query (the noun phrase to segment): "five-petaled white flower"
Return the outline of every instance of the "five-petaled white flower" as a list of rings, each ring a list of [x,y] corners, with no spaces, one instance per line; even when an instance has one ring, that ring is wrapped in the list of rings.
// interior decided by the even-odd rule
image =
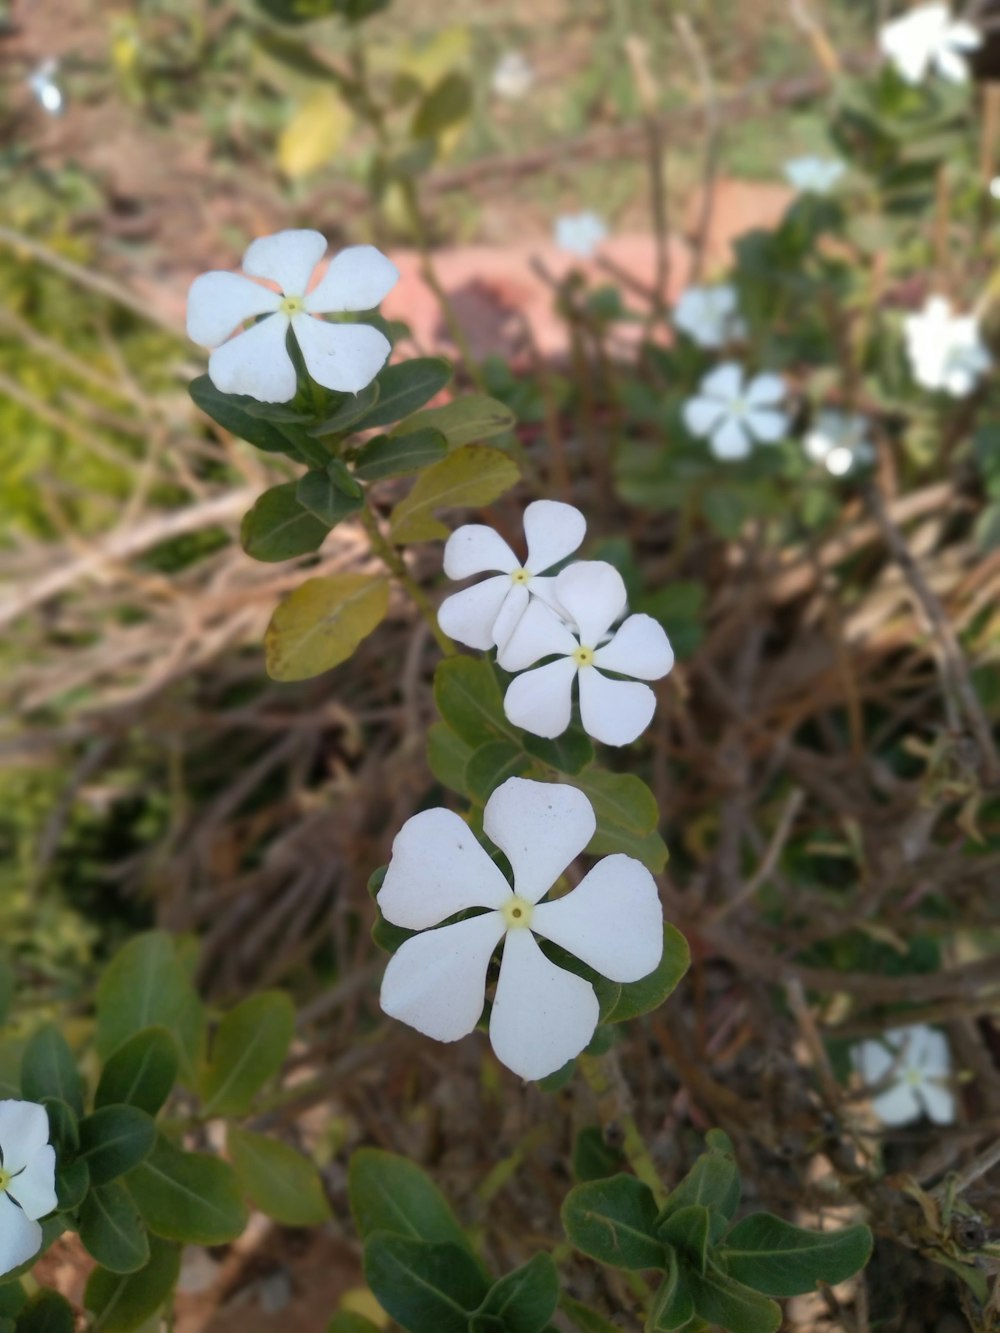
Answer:
[[[732,286],[718,285],[711,287],[694,287],[686,290],[675,304],[672,318],[675,326],[690,337],[698,346],[708,349],[716,349],[745,334],[747,328],[738,311],[738,294]]]
[[[602,218],[593,211],[586,211],[573,215],[563,215],[557,218],[554,230],[555,243],[560,249],[583,258],[589,258],[607,237],[608,229]]]
[[[578,549],[586,533],[586,519],[578,509],[560,501],[540,500],[528,505],[523,515],[528,557],[522,564],[506,542],[492,528],[478,524],[464,525],[451,534],[445,546],[444,569],[449,578],[460,580],[479,573],[498,571],[496,576],[446,598],[439,609],[438,622],[446,634],[466,645],[483,651],[506,643],[533,596],[552,604],[554,579],[538,577]]]
[[[874,449],[869,439],[870,423],[865,416],[826,409],[820,411],[804,440],[805,451],[812,460],[824,466],[832,475],[843,476],[855,466],[870,462],[874,457]]]
[[[220,392],[248,395],[262,402],[288,402],[296,395],[296,372],[286,347],[286,333],[291,327],[310,376],[327,389],[356,394],[376,377],[392,347],[380,330],[365,324],[326,322],[316,316],[327,313],[365,311],[377,306],[399,279],[397,267],[372,245],[345,248],[331,261],[321,281],[309,291],[310,278],[326,250],[326,239],[314,230],[289,230],[254,240],[243,256],[244,275],[218,271],[196,277],[188,296],[187,331],[193,341],[212,350],[207,373]],[[267,317],[230,337],[244,322],[257,316]],[[280,292],[251,279],[274,282]]]
[[[55,1151],[49,1143],[49,1121],[44,1107],[36,1103],[16,1100],[0,1100],[0,1274],[9,1272],[30,1260],[41,1248],[43,1233],[38,1221],[57,1207],[55,1187]]]
[[[503,704],[509,721],[536,735],[552,739],[564,733],[571,720],[573,683],[577,678],[582,725],[589,735],[605,744],[619,746],[633,742],[650,723],[657,703],[653,691],[639,681],[660,679],[673,667],[674,655],[663,627],[649,615],[633,614],[609,637],[610,628],[626,610],[627,592],[620,573],[605,561],[582,561],[567,567],[554,581],[555,600],[564,620],[541,601],[531,601],[497,659],[502,668],[521,673],[508,687]],[[524,670],[548,656],[557,659],[531,670]],[[603,673],[610,672],[633,678],[623,681]]]
[[[924,80],[933,66],[943,78],[959,84],[969,78],[969,67],[964,53],[979,47],[983,39],[976,28],[968,22],[954,19],[948,6],[942,3],[932,3],[917,8],[882,27],[879,36],[880,48],[906,82],[916,85]]]
[[[953,315],[951,305],[947,298],[935,295],[927,298],[922,312],[904,318],[904,332],[909,360],[914,378],[923,387],[932,391],[943,391],[954,397],[964,397],[972,392],[981,376],[991,368],[991,359],[981,340],[977,319],[972,315]]]
[[[806,156],[788,161],[783,168],[785,177],[794,188],[803,193],[825,195],[831,192],[846,170],[846,165],[840,160]]]
[[[788,416],[777,407],[785,398],[785,384],[779,376],[767,372],[746,381],[743,369],[737,363],[727,362],[717,367],[702,379],[697,396],[684,403],[683,420],[692,434],[709,440],[710,448],[717,458],[728,460],[746,458],[755,442],[774,443],[788,433]]]
[[[637,981],[657,967],[662,956],[662,912],[654,879],[641,863],[620,853],[602,859],[571,892],[553,901],[540,902],[591,839],[597,826],[590,801],[575,787],[510,778],[494,792],[484,807],[483,826],[487,837],[504,853],[513,872],[513,887],[458,815],[444,809],[425,810],[408,820],[397,835],[378,901],[383,917],[396,925],[424,932],[405,941],[388,963],[381,989],[383,1011],[437,1040],[451,1042],[472,1033],[483,1011],[488,965],[502,939],[503,950],[490,1017],[490,1042],[499,1060],[524,1079],[540,1079],[557,1070],[588,1046],[599,1019],[599,1004],[591,983],[548,960],[535,936],[553,942],[611,981]],[[484,912],[447,925],[449,917],[475,908]]]
[[[852,1061],[857,1072],[867,1086],[887,1085],[872,1097],[872,1108],[879,1120],[887,1126],[899,1126],[915,1120],[924,1112],[937,1124],[949,1124],[955,1120],[955,1098],[948,1084],[951,1068],[948,1042],[942,1033],[925,1025],[915,1025],[887,1031],[881,1040],[864,1040],[851,1049]]]
[[[509,100],[519,100],[530,90],[535,80],[534,66],[521,51],[512,50],[505,53],[498,61],[493,70],[491,77],[491,88],[495,94]]]

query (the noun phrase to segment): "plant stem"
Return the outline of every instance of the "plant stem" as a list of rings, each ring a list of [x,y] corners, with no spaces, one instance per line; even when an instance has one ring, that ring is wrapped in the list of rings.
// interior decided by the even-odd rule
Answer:
[[[410,574],[400,553],[382,534],[376,517],[367,504],[360,511],[361,521],[369,537],[373,551],[393,575],[404,587],[428,625],[444,656],[456,655],[456,647],[440,628],[435,612],[425,592]]]
[[[623,1132],[623,1151],[636,1176],[650,1188],[659,1208],[665,1204],[667,1195],[647,1146],[635,1120],[626,1104],[626,1098],[613,1050],[600,1057],[584,1055],[579,1056],[580,1070],[597,1099],[598,1113],[602,1125],[614,1122]]]

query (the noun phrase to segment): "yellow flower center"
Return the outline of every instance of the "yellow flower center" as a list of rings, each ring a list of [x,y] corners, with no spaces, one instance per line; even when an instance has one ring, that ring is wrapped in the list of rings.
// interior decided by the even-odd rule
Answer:
[[[911,1086],[919,1086],[924,1081],[922,1072],[918,1069],[906,1069],[904,1076],[904,1081]]]
[[[594,660],[595,650],[581,645],[576,649],[572,655],[574,662],[580,667],[591,666]]]
[[[300,296],[285,296],[282,301],[279,308],[280,312],[285,314],[290,319],[299,314],[304,312],[305,308],[304,302],[304,298]]]
[[[521,897],[514,895],[501,908],[508,929],[529,928],[533,914],[533,905]]]
[[[12,1178],[12,1174],[0,1166],[0,1194],[5,1192]]]
[[[530,572],[524,568],[518,568],[512,572],[510,576],[513,584],[518,585],[526,585],[532,577]]]

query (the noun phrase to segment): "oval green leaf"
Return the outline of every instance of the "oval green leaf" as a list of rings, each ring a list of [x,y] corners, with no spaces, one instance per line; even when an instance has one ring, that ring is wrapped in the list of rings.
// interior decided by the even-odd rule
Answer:
[[[263,1135],[230,1127],[227,1136],[227,1148],[233,1166],[246,1194],[259,1210],[283,1225],[303,1227],[318,1226],[330,1218],[330,1210],[317,1169],[311,1161],[289,1145]]]
[[[272,679],[289,682],[309,679],[333,668],[349,658],[362,640],[372,632],[386,615],[389,602],[389,583],[384,577],[360,574],[341,574],[329,577],[309,579],[276,608],[265,637],[267,670]]]
[[[128,1187],[148,1228],[165,1239],[205,1245],[225,1244],[242,1233],[248,1217],[238,1179],[229,1164],[206,1154],[182,1152],[160,1135],[150,1155],[127,1178]]]
[[[421,473],[411,491],[393,510],[390,516],[390,530],[393,540],[401,544],[447,538],[449,529],[434,516],[437,510],[459,507],[476,507],[491,503],[518,481],[519,471],[513,460],[498,449],[482,446],[465,446]]]

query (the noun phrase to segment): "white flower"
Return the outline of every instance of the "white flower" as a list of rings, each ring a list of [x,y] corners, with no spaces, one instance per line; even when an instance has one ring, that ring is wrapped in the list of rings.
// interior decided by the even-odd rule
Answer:
[[[727,284],[711,287],[696,287],[687,289],[678,300],[673,312],[673,321],[676,327],[686,334],[700,347],[714,349],[724,346],[728,342],[745,334],[746,327],[738,312],[738,297],[735,289]]]
[[[491,78],[491,87],[495,94],[509,100],[519,100],[529,91],[535,80],[534,67],[521,51],[508,51],[499,60],[493,70]]]
[[[562,1067],[589,1044],[599,1019],[598,1001],[590,982],[550,962],[537,944],[536,935],[559,946],[614,982],[636,981],[656,968],[662,955],[662,913],[654,879],[641,863],[621,853],[603,858],[570,893],[552,902],[540,901],[591,839],[597,826],[591,803],[577,788],[514,778],[503,783],[486,803],[482,823],[487,837],[504,853],[513,872],[513,887],[459,816],[442,808],[421,812],[407,821],[393,843],[392,857],[377,901],[385,919],[399,926],[426,932],[406,940],[388,963],[381,990],[382,1010],[436,1040],[451,1042],[472,1033],[483,1011],[487,970],[499,942],[504,945],[490,1019],[490,1042],[499,1060],[524,1079],[540,1079]],[[457,923],[441,925],[457,913],[476,908],[487,910]]]
[[[914,85],[922,82],[933,66],[946,79],[958,83],[966,81],[969,75],[969,68],[963,52],[978,48],[983,40],[973,24],[953,18],[947,4],[933,3],[919,7],[884,26],[879,33],[879,46],[905,81]]]
[[[788,161],[783,168],[784,174],[789,183],[800,192],[824,195],[829,194],[846,170],[845,164],[840,160],[806,156]]]
[[[31,74],[27,80],[28,86],[44,110],[54,117],[62,112],[64,105],[63,94],[55,79],[59,67],[57,59],[47,57]]]
[[[709,439],[710,448],[716,457],[727,460],[745,458],[750,452],[754,441],[774,443],[788,433],[788,416],[776,406],[785,398],[785,385],[778,375],[766,373],[745,381],[743,369],[736,363],[727,361],[702,378],[697,395],[684,404],[683,419],[688,429],[696,436]]]
[[[908,316],[903,320],[907,350],[914,378],[923,387],[933,391],[943,391],[954,397],[968,396],[976,386],[978,379],[990,369],[991,359],[981,340],[976,318],[972,315],[960,316],[952,314],[950,302],[942,296],[931,296],[927,300],[921,313]]]
[[[560,249],[584,258],[590,257],[608,234],[607,226],[597,214],[591,211],[586,211],[573,215],[562,215],[556,221],[554,230],[555,242]]]
[[[533,595],[551,604],[553,579],[538,577],[578,549],[584,538],[587,521],[577,508],[557,501],[539,500],[528,505],[524,513],[524,528],[528,553],[523,565],[508,545],[492,528],[477,524],[461,526],[449,537],[444,550],[444,569],[449,578],[457,580],[488,571],[499,571],[498,575],[444,599],[438,612],[438,622],[446,634],[467,646],[484,651],[506,643]]]
[[[870,462],[874,457],[874,449],[868,437],[870,422],[864,416],[829,410],[821,410],[804,440],[805,451],[812,460],[825,466],[830,473],[836,476],[846,475],[854,465]]]
[[[609,629],[626,609],[627,593],[620,573],[604,561],[582,561],[567,567],[554,581],[555,599],[564,621],[541,601],[531,601],[497,659],[503,670],[522,673],[508,687],[503,704],[509,721],[536,735],[551,739],[564,733],[571,720],[573,681],[578,678],[580,711],[583,728],[596,740],[616,746],[632,743],[650,723],[657,703],[652,689],[638,681],[663,678],[673,666],[674,654],[662,626],[647,614],[630,615],[609,639]],[[556,660],[531,670],[524,670],[542,659],[555,656]],[[603,673],[608,671],[634,679],[621,681]]]
[[[250,277],[228,272],[210,272],[195,279],[188,296],[187,331],[194,342],[213,349],[207,372],[219,392],[248,395],[262,402],[287,402],[294,397],[297,385],[294,366],[286,348],[286,333],[291,326],[309,374],[319,384],[339,392],[356,393],[368,385],[383,366],[392,348],[380,330],[360,323],[328,323],[316,317],[324,313],[368,310],[378,305],[399,279],[398,269],[372,245],[361,245],[342,250],[331,262],[322,280],[309,292],[310,279],[327,246],[324,237],[314,230],[289,230],[254,240],[243,256],[243,269]],[[259,315],[267,317],[230,337],[245,321]],[[281,289],[279,293],[250,278],[267,279]]]
[[[53,1211],[57,1205],[55,1186],[55,1151],[49,1143],[49,1121],[44,1107],[36,1103],[14,1100],[0,1100],[0,1247],[0,1274],[9,1272],[30,1260],[42,1247],[42,1230],[37,1219]]]
[[[872,1109],[881,1122],[889,1126],[903,1125],[916,1119],[924,1112],[937,1124],[949,1124],[955,1120],[955,1098],[947,1085],[951,1068],[948,1042],[942,1033],[925,1025],[914,1025],[886,1032],[881,1040],[864,1040],[852,1048],[851,1055],[855,1069],[866,1085],[873,1086],[888,1082],[888,1086],[872,1098]]]

